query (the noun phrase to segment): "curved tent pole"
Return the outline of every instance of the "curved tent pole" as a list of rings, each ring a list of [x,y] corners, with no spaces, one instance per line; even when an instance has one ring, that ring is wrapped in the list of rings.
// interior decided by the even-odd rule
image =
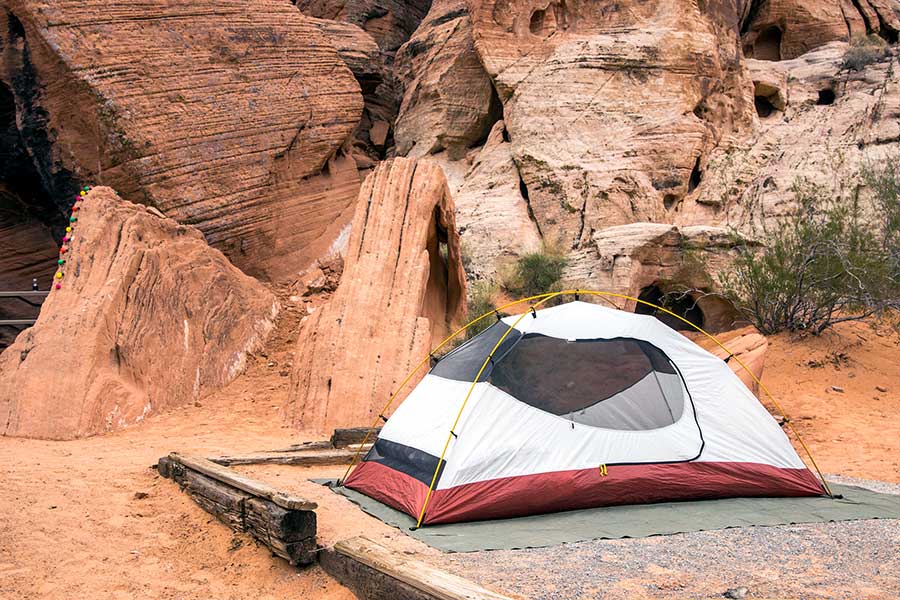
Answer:
[[[830,497],[835,497],[809,449],[781,406],[770,391],[746,364],[742,361],[713,335],[681,316],[656,304],[627,295],[611,292],[575,289],[536,295],[524,298],[505,304],[479,316],[455,331],[442,341],[420,362],[413,369],[401,383],[376,418],[357,450],[343,477],[338,481],[338,485],[345,480],[358,459],[363,447],[367,442],[379,421],[402,390],[420,368],[439,350],[458,335],[485,318],[509,307],[534,300],[541,300],[533,306],[536,306],[555,296],[584,294],[602,298],[618,310],[622,310],[608,299],[617,298],[642,304],[660,311],[678,319],[705,336],[730,355],[761,389],[786,419],[788,425],[801,445],[805,453],[811,462]],[[430,488],[428,493],[429,497],[433,489]],[[425,508],[423,505],[422,516]],[[421,524],[421,518],[417,526]]]
[[[440,456],[421,510],[417,520],[416,527],[420,527],[424,518],[426,509],[436,483],[440,468],[452,438],[456,436],[455,430],[458,424],[464,410],[484,370],[492,360],[493,356],[496,351],[507,337],[524,318],[533,313],[526,311],[519,316],[508,328],[496,343],[480,368],[468,390],[452,426]],[[540,300],[531,306],[531,310],[553,298],[566,292],[558,292],[551,295]]]
[[[553,295],[555,293],[546,293],[524,298],[503,305],[483,314],[464,325],[452,333],[431,350],[429,354],[417,364],[400,384],[379,413],[355,452],[350,464],[342,477],[337,481],[337,485],[341,485],[345,481],[360,455],[362,448],[367,442],[385,413],[399,394],[423,365],[431,359],[433,355],[458,335],[482,320],[505,309],[518,304]]]

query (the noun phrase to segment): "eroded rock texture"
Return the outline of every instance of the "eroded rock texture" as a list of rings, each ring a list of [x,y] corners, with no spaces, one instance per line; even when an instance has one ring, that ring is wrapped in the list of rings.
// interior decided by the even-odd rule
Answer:
[[[463,158],[469,148],[483,143],[494,122],[500,118],[501,108],[490,79],[484,69],[474,48],[471,18],[464,0],[436,0],[427,16],[413,36],[398,52],[394,69],[404,91],[395,131],[396,151],[399,155],[416,157],[447,151],[451,160]]]
[[[898,5],[894,0],[766,0],[749,3],[742,27],[742,38],[744,53],[748,58],[775,61],[795,58],[809,51],[832,41],[845,41],[869,34],[877,34],[891,41],[896,41],[900,26],[895,10]]]
[[[369,70],[377,68],[379,75],[377,79],[370,76],[360,78],[357,69],[353,71],[360,83],[365,101],[365,110],[353,136],[353,144],[357,161],[363,168],[373,167],[376,162],[391,154],[394,143],[394,128],[402,96],[402,87],[395,74],[394,66],[395,55],[402,44],[407,41],[429,10],[430,0],[417,1],[403,0],[293,0],[300,11],[323,22],[347,24],[369,38],[379,48],[379,54],[373,63],[369,58]],[[347,37],[341,33],[329,39],[339,48],[346,43]]]
[[[294,425],[305,430],[325,431],[339,426],[369,425],[408,372],[429,352],[433,344],[446,334],[449,325],[461,318],[465,310],[465,284],[452,201],[441,169],[433,164],[398,157],[383,163],[365,180],[357,203],[341,282],[330,303],[306,319],[298,341],[289,414]]]
[[[259,347],[272,327],[277,308],[273,295],[255,280],[238,271],[220,252],[208,246],[199,230],[153,214],[149,209],[120,200],[110,188],[95,188],[80,206],[73,240],[68,246],[61,289],[52,290],[36,325],[22,333],[0,356],[0,435],[64,439],[95,434],[128,426],[159,410],[195,401],[204,394],[229,382],[242,371],[247,353]]]
[[[749,71],[757,90],[773,107],[760,114],[758,131],[734,144],[719,148],[710,156],[708,177],[681,215],[682,224],[717,223],[740,230],[750,236],[764,238],[763,228],[795,209],[794,186],[802,182],[812,183],[839,197],[849,197],[866,187],[860,172],[866,165],[877,166],[882,159],[900,155],[900,74],[896,57],[889,53],[860,71],[842,70],[842,63],[847,43],[833,42],[795,59],[776,62],[748,60]]]
[[[271,277],[296,272],[326,253],[351,216],[360,178],[347,144],[363,110],[359,84],[320,30],[289,4],[278,0],[204,0],[188,3],[151,0],[138,4],[100,0],[4,0],[0,15],[0,79],[15,99],[20,125],[44,185],[62,214],[71,203],[72,181],[106,183],[184,223],[192,224],[246,272]]]
[[[668,222],[684,197],[701,183],[708,152],[726,135],[743,130],[752,123],[752,104],[734,28],[734,11],[725,5],[657,0],[618,8],[600,3],[554,1],[540,4],[529,0],[474,0],[470,2],[476,49],[498,90],[515,160],[528,191],[530,205],[545,241],[575,250],[589,243],[595,230],[639,221]]]

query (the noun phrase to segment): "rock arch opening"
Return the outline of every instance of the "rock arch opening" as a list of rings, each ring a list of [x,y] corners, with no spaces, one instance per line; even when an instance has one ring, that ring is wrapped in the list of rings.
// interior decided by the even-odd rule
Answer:
[[[758,95],[754,97],[754,104],[757,115],[761,118],[767,118],[780,111],[777,108],[768,97]]]
[[[704,327],[704,315],[697,301],[688,293],[665,293],[658,284],[653,284],[642,289],[638,297],[639,300],[657,305],[685,319],[698,327]],[[634,313],[652,315],[670,327],[676,330],[694,330],[691,326],[678,318],[645,304],[637,303]]]

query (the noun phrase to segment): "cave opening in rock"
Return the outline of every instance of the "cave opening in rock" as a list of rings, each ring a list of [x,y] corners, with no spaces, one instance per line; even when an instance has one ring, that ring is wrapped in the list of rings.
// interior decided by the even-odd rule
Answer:
[[[754,96],[754,103],[757,114],[760,118],[766,118],[779,111],[774,105],[769,98],[762,96]]]
[[[666,210],[671,211],[676,205],[678,201],[678,196],[674,194],[664,194],[663,200],[664,206]]]
[[[816,103],[818,105],[829,105],[833,104],[836,98],[834,90],[827,88],[819,91]]]
[[[529,27],[532,34],[539,35],[542,33],[546,14],[546,10],[535,10],[531,15]]]
[[[761,31],[756,39],[753,49],[753,58],[761,60],[776,61],[781,61],[782,30],[777,26],[772,25]]]
[[[702,180],[701,157],[698,156],[692,169],[688,183],[688,193],[693,192],[700,184]]]
[[[665,294],[657,283],[641,289],[638,299],[661,307],[685,319],[698,327],[704,327],[704,314],[690,294],[674,293]],[[646,304],[637,303],[635,310],[636,314],[645,314],[654,316],[670,327],[676,330],[694,330],[691,326],[675,317]]]

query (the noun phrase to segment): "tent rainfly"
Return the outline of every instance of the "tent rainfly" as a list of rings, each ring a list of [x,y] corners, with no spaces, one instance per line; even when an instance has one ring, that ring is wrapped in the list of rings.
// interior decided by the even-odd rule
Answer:
[[[370,451],[344,484],[429,524],[501,518],[610,505],[747,496],[822,496],[824,487],[806,467],[775,420],[731,370],[727,364],[655,318],[577,301],[519,316],[506,317],[443,357],[413,390],[386,423]]]

